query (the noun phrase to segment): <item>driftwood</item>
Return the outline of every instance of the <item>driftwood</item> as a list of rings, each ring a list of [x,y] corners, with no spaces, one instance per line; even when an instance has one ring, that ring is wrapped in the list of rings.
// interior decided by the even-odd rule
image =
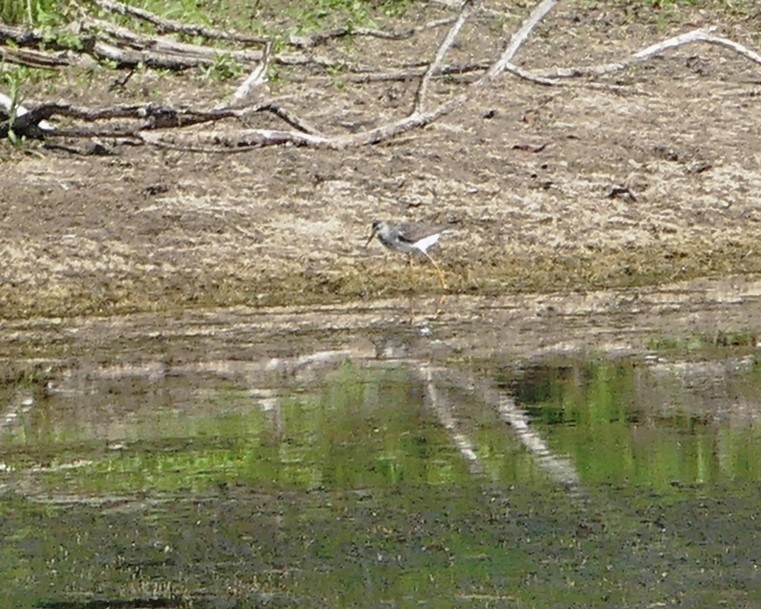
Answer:
[[[111,12],[145,21],[154,26],[159,33],[181,33],[193,36],[201,36],[208,39],[228,40],[242,43],[265,44],[269,41],[267,38],[248,35],[196,25],[185,24],[162,18],[148,11],[112,0],[90,0],[94,5]]]
[[[539,2],[496,60],[480,60],[466,64],[447,64],[445,60],[467,20],[486,14],[470,0],[457,6],[457,14],[397,33],[368,28],[343,28],[306,37],[291,37],[290,45],[299,50],[274,53],[268,39],[218,29],[177,23],[113,0],[89,0],[98,7],[148,23],[160,34],[149,36],[89,15],[81,5],[68,33],[76,33],[84,44],[81,52],[124,68],[147,67],[182,69],[214,65],[222,54],[250,68],[249,74],[225,102],[209,110],[149,104],[90,109],[59,102],[32,105],[23,112],[13,111],[13,103],[0,104],[0,138],[12,134],[43,139],[109,137],[116,141],[206,152],[234,152],[275,145],[291,145],[337,149],[383,142],[428,125],[466,104],[473,96],[505,72],[543,86],[559,86],[585,79],[584,86],[590,86],[589,80],[624,70],[681,46],[699,43],[719,46],[761,66],[761,55],[734,41],[714,35],[715,28],[695,30],[649,46],[617,62],[598,65],[532,70],[517,66],[512,60],[538,25],[556,4],[557,0]],[[420,79],[409,115],[373,128],[352,133],[328,134],[313,126],[308,121],[285,108],[281,100],[271,100],[267,82],[267,71],[270,65],[309,66],[321,71],[340,69],[343,81],[357,84],[385,80]],[[448,30],[430,61],[380,68],[334,59],[307,51],[331,39],[352,35],[372,36],[390,42],[408,39],[424,31],[449,25]],[[0,24],[0,44],[12,43],[20,48],[0,47],[3,56],[15,56],[19,62],[36,62],[51,68],[71,61],[71,50],[64,58],[22,48],[43,46],[56,48],[56,44],[39,32]],[[266,114],[283,124],[283,128],[194,129],[190,134],[182,129],[232,119],[240,122]],[[465,78],[462,91],[442,103],[432,106],[429,91],[432,80],[444,76]],[[182,43],[166,35],[178,33],[260,47],[227,50],[201,44]],[[68,126],[52,127],[56,117],[67,119]],[[590,83],[608,88],[615,87],[607,83]]]
[[[730,50],[753,62],[761,64],[761,55],[731,40],[711,34],[717,28],[711,28],[694,30],[652,45],[633,54],[628,58],[619,62],[583,67],[565,67],[539,73],[530,71],[529,74],[552,79],[561,79],[576,78],[582,76],[597,76],[621,71],[649,60],[668,50],[694,43],[705,43],[722,47]]]
[[[0,48],[0,60],[10,63],[40,69],[51,69],[68,65],[71,63],[63,56],[54,55],[36,50],[28,49],[5,47]]]
[[[270,39],[264,37],[250,36],[231,31],[214,29],[202,26],[185,24],[162,18],[148,11],[112,0],[90,0],[96,6],[117,14],[137,18],[153,25],[159,33],[181,33],[193,36],[199,36],[212,40],[225,40],[244,43],[263,44],[271,43]],[[402,31],[387,31],[374,28],[361,27],[353,28],[347,27],[337,28],[325,32],[306,35],[290,35],[288,41],[292,46],[303,48],[313,48],[330,40],[347,37],[366,36],[389,40],[404,40],[410,38],[420,31],[444,26],[453,22],[455,18],[447,17],[423,25],[406,29]]]

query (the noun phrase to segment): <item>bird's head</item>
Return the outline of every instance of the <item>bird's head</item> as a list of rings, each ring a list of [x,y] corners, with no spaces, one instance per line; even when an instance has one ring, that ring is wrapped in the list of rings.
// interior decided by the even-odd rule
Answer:
[[[382,222],[377,220],[374,220],[371,225],[371,233],[368,239],[367,238],[366,247],[371,242],[381,228]]]

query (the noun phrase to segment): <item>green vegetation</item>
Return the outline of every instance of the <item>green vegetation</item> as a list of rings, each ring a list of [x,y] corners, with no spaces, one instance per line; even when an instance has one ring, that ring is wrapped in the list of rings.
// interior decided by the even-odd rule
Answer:
[[[135,492],[148,489],[159,491],[192,490],[198,492],[224,484],[245,484],[263,488],[310,489],[325,486],[344,489],[405,485],[465,483],[468,475],[456,452],[440,451],[441,459],[428,460],[430,447],[438,452],[446,440],[445,434],[433,423],[410,435],[419,411],[406,407],[411,380],[400,371],[361,371],[349,364],[327,377],[325,385],[315,394],[283,399],[277,405],[286,434],[279,434],[263,409],[248,409],[238,414],[224,414],[249,402],[248,393],[229,387],[204,397],[205,416],[169,418],[159,410],[132,428],[135,445],[123,453],[119,451],[91,457],[91,463],[73,471],[63,467],[73,456],[59,449],[43,477],[51,488],[72,484],[81,491],[104,493]],[[67,445],[83,446],[92,443],[91,430],[79,422],[69,427],[65,425],[52,430],[41,428],[38,436],[24,435],[24,441],[44,446]],[[29,458],[21,451],[6,460],[8,468],[25,468]],[[171,437],[194,438],[190,444],[166,442]],[[152,448],[158,440],[167,444],[159,450]]]
[[[468,485],[473,480],[449,437],[431,413],[409,405],[416,383],[403,370],[363,369],[348,365],[327,376],[319,391],[279,399],[277,427],[265,410],[246,407],[249,393],[228,385],[204,396],[195,416],[167,417],[160,405],[148,409],[130,427],[129,450],[102,453],[93,442],[93,431],[79,419],[67,425],[33,427],[18,438],[6,436],[5,443],[44,447],[75,446],[77,451],[93,444],[87,463],[74,469],[60,468],[75,457],[60,448],[41,477],[52,489],[63,485],[90,493],[132,493],[149,489],[165,492],[185,490],[201,492],[222,484],[244,484],[266,489],[361,488],[392,488],[398,485]],[[752,429],[723,428],[712,425],[697,397],[681,385],[675,371],[663,366],[654,371],[635,362],[572,362],[533,370],[511,382],[517,403],[531,414],[536,426],[558,454],[570,454],[586,485],[615,481],[666,490],[675,480],[690,484],[754,478],[761,468],[761,436]],[[457,398],[477,427],[472,439],[490,478],[503,486],[545,479],[533,456],[495,421],[494,405],[481,403],[471,395]],[[761,365],[757,362],[746,371],[729,379],[733,394],[754,396],[761,385]],[[6,467],[25,469],[30,457],[24,449],[5,456]],[[719,444],[723,455],[709,456]]]
[[[370,26],[376,25],[371,17],[368,4],[360,0],[314,0],[300,3],[298,7],[292,8],[289,12],[295,22],[292,33],[296,33],[318,31],[324,28],[326,24],[339,25],[343,27]]]
[[[0,0],[0,19],[9,23],[21,23],[36,24],[40,12],[46,12],[52,2],[42,0]]]
[[[215,63],[204,70],[206,76],[212,80],[219,82],[237,78],[243,73],[243,66],[227,53],[221,52],[216,55]]]
[[[155,0],[132,1],[128,2],[167,18],[182,22],[204,25],[225,24],[243,30],[264,34],[264,23],[276,17],[281,20],[283,15],[289,16],[291,23],[287,32],[267,32],[274,37],[295,33],[314,32],[335,27],[376,27],[380,18],[398,18],[410,12],[416,5],[415,0],[278,0],[272,3],[256,3],[251,7],[245,2],[215,3],[211,5],[193,0],[173,0],[166,2]],[[575,0],[582,8],[620,6],[632,11],[646,10],[655,15],[672,14],[680,8],[711,7],[738,13],[748,13],[755,5],[753,0],[740,0],[730,3],[713,0],[708,2],[698,0]],[[69,7],[65,0],[0,0],[0,19],[8,23],[22,23],[38,26],[60,24]],[[526,3],[516,1],[512,10],[525,7]],[[109,16],[125,23],[134,20]],[[499,19],[495,29],[502,28]]]
[[[8,140],[16,144],[16,136],[11,127],[18,115],[18,107],[20,104],[20,83],[24,80],[21,74],[22,70],[15,70],[12,72],[0,72],[0,82],[3,86],[3,89],[7,89],[11,102],[7,121],[0,123],[0,134],[3,134],[7,131]]]
[[[692,402],[675,384],[672,393],[658,394],[664,378],[633,362],[571,360],[533,369],[506,381],[554,450],[568,453],[582,476],[582,498],[550,483],[489,405],[479,404],[467,389],[440,387],[457,401],[459,423],[477,432],[476,450],[488,465],[484,476],[472,476],[444,427],[422,399],[420,381],[405,369],[363,368],[349,363],[326,375],[316,388],[278,386],[265,405],[230,381],[203,382],[191,377],[97,384],[74,396],[59,395],[38,405],[4,440],[1,458],[4,492],[0,502],[0,570],[5,576],[0,605],[19,607],[81,602],[124,605],[139,598],[177,607],[202,605],[217,599],[253,607],[259,599],[298,600],[301,607],[375,606],[380,604],[450,606],[453,598],[496,606],[650,606],[686,593],[701,607],[729,597],[744,607],[760,593],[753,561],[737,559],[756,550],[751,531],[758,513],[761,442],[749,426],[712,425],[688,412]],[[761,376],[758,365],[734,379],[740,394],[757,395]],[[659,408],[665,395],[672,401],[668,409]]]
[[[69,4],[64,0],[0,0],[0,20],[14,24],[24,24],[37,26],[48,25],[52,22],[60,23],[61,16],[65,14],[66,8]]]
[[[659,368],[657,373],[633,362],[615,363],[589,363],[575,362],[563,366],[536,369],[517,384],[517,402],[531,413],[555,450],[570,455],[586,483],[624,483],[666,491],[674,484],[720,483],[727,480],[754,480],[761,472],[761,460],[753,456],[761,453],[761,434],[751,428],[719,427],[711,423],[711,404],[701,405],[701,397],[686,389],[677,376],[678,368]],[[761,367],[757,363],[747,372],[725,380],[731,395],[746,393],[750,396],[756,395],[761,387]]]
[[[648,349],[654,351],[672,351],[687,352],[704,351],[708,349],[721,348],[747,347],[754,348],[757,342],[755,335],[748,331],[716,332],[712,335],[702,334],[695,334],[680,336],[667,336],[650,338],[646,344]]]
[[[161,2],[149,0],[144,2],[128,2],[166,18],[181,22],[203,25],[212,25],[216,23],[226,23],[245,31],[253,30],[263,34],[261,23],[255,16],[267,17],[289,15],[293,23],[290,33],[315,31],[336,25],[352,27],[374,25],[373,14],[399,16],[411,6],[411,0],[390,0],[381,4],[360,0],[313,0],[295,2],[285,1],[264,7],[257,6],[254,10],[255,18],[252,25],[251,12],[244,9],[241,2],[215,5],[213,12],[207,12],[204,4],[191,0],[174,0],[170,2]],[[8,23],[38,26],[61,26],[68,11],[68,3],[62,0],[0,0],[0,19]],[[138,22],[133,19],[108,15],[112,19],[135,26]],[[284,33],[270,32],[274,38]]]

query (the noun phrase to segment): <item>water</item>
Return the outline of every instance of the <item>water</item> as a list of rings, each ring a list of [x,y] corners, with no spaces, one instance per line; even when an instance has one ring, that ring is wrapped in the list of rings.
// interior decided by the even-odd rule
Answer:
[[[665,335],[648,327],[630,341],[641,349],[568,349],[546,349],[551,323],[535,336],[515,322],[508,330],[524,337],[503,349],[462,348],[495,329],[477,318],[470,326],[445,319],[341,326],[341,312],[322,315],[331,322],[282,335],[269,316],[251,313],[200,313],[157,326],[156,320],[81,320],[66,328],[50,321],[6,329],[25,340],[9,343],[0,414],[0,571],[4,576],[0,607],[366,607],[370,606],[491,607],[761,607],[761,533],[757,511],[761,501],[761,360],[753,336],[754,316],[729,340],[709,331]],[[558,318],[556,344],[564,343],[590,318]],[[621,336],[621,326],[610,324],[610,335]]]

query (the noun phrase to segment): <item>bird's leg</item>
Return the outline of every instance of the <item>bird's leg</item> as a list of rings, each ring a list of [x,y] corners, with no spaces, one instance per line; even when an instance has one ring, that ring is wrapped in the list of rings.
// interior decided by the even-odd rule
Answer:
[[[412,254],[408,254],[408,263],[409,273],[408,277],[409,283],[409,320],[411,326],[414,322],[415,311],[414,290],[414,258]]]
[[[447,293],[441,293],[437,301],[436,311],[434,317],[437,318],[444,312],[444,305],[448,297]]]
[[[409,301],[408,299],[409,311],[409,321],[410,325],[414,325],[415,311],[415,306],[414,293],[410,288],[408,295]]]
[[[423,251],[423,253],[434,266],[435,268],[443,288],[448,290],[448,286],[445,279],[442,271],[439,266],[436,262],[427,252]]]

